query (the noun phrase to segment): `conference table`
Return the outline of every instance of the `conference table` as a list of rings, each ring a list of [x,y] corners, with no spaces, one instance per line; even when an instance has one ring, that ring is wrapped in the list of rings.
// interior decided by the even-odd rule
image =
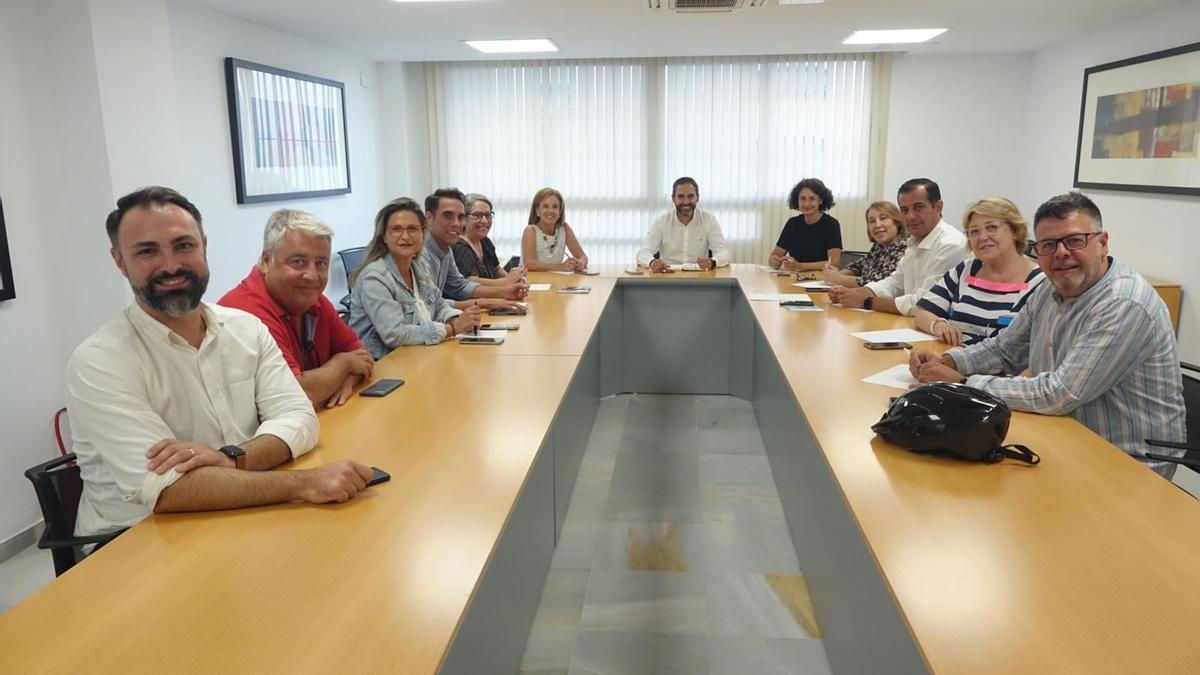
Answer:
[[[837,673],[1200,672],[1200,597],[1200,509],[1195,500],[1070,418],[1014,413],[1007,442],[1026,444],[1042,456],[1041,466],[975,464],[914,454],[876,437],[870,429],[901,390],[865,383],[863,378],[905,361],[905,351],[868,351],[850,332],[912,327],[911,318],[832,307],[824,293],[810,294],[820,311],[791,313],[774,301],[749,300],[756,293],[802,292],[792,282],[748,264],[713,271],[631,275],[619,266],[602,267],[600,276],[530,274],[551,290],[530,293],[528,316],[494,318],[521,323],[499,346],[451,344],[399,348],[377,364],[376,378],[402,377],[407,384],[383,399],[355,398],[343,408],[320,411],[320,444],[285,469],[306,469],[345,457],[386,469],[393,478],[344,504],[317,506],[297,504],[209,513],[153,515],[0,617],[0,669],[4,672],[290,672],[503,673],[517,670],[600,397],[624,392],[734,395],[752,401],[832,669]],[[569,284],[590,286],[588,294],[557,293]]]

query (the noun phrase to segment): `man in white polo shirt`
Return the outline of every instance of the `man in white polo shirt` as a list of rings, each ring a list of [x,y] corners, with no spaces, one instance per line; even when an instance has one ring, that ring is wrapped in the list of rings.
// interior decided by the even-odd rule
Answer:
[[[901,185],[898,192],[898,201],[909,237],[907,250],[894,272],[888,277],[859,288],[846,288],[835,286],[830,290],[830,299],[844,307],[863,308],[911,316],[916,313],[917,302],[945,273],[964,259],[969,253],[966,239],[962,232],[942,220],[943,205],[938,184],[927,178],[914,178]]]
[[[637,255],[637,263],[648,267],[654,272],[670,272],[672,267],[695,263],[702,271],[728,265],[731,257],[724,237],[716,217],[698,207],[699,195],[698,185],[694,179],[686,176],[675,180],[672,190],[674,209],[663,214],[652,224]]]
[[[293,501],[319,503],[349,500],[365,487],[372,469],[347,459],[306,471],[266,471],[314,448],[319,426],[312,406],[262,321],[244,311],[201,303],[209,278],[200,212],[189,200],[171,188],[147,187],[121,198],[106,222],[112,258],[133,289],[136,301],[79,346],[68,363],[67,406],[71,416],[73,443],[84,485],[76,523],[76,535],[106,534],[134,524],[153,512],[218,510]]]

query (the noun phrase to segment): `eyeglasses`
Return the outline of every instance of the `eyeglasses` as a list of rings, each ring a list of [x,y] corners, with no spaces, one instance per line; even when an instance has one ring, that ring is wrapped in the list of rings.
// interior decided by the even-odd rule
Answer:
[[[995,236],[1000,230],[1001,225],[999,223],[989,222],[980,227],[968,229],[965,234],[968,239],[975,239],[985,233],[989,236]]]
[[[1103,232],[1093,232],[1089,233],[1082,233],[1069,235],[1064,238],[1040,240],[1033,243],[1032,247],[1035,253],[1040,256],[1045,256],[1054,255],[1057,251],[1060,243],[1064,246],[1066,250],[1080,250],[1087,246],[1091,237],[1103,234]]]
[[[491,219],[495,216],[493,211],[476,211],[469,214],[469,215],[472,220],[476,220]]]
[[[423,228],[415,226],[400,226],[398,227],[389,227],[386,231],[386,235],[397,239],[406,234],[412,237],[419,237]]]

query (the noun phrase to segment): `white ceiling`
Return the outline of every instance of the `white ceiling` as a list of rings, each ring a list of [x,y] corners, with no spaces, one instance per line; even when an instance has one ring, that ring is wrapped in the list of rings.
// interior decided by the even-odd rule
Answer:
[[[855,29],[947,27],[951,30],[927,44],[900,48],[911,53],[1023,52],[1037,50],[1128,19],[1182,3],[1178,0],[829,0],[823,5],[778,6],[775,0],[766,0],[766,6],[716,14],[684,14],[647,8],[647,0],[467,0],[451,2],[400,3],[383,0],[191,0],[197,4],[377,61],[473,60],[491,58],[466,47],[461,40],[545,37],[553,39],[562,50],[551,58],[682,56],[865,51],[841,45],[841,40]]]

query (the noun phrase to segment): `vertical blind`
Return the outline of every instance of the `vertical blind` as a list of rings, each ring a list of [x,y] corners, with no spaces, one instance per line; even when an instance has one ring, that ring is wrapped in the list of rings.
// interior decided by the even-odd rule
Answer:
[[[669,195],[673,179],[687,174],[699,182],[701,206],[718,216],[736,262],[764,262],[790,212],[786,203],[789,190],[801,177],[820,177],[833,190],[837,206],[830,212],[842,222],[846,248],[864,248],[867,243],[862,213],[875,190],[884,121],[878,99],[887,86],[886,54],[611,60],[425,63],[431,170],[433,182],[489,195],[497,212],[492,236],[502,257],[517,253],[534,192],[547,185],[564,193],[567,218],[592,261],[604,263],[630,263],[653,217],[672,207]]]

